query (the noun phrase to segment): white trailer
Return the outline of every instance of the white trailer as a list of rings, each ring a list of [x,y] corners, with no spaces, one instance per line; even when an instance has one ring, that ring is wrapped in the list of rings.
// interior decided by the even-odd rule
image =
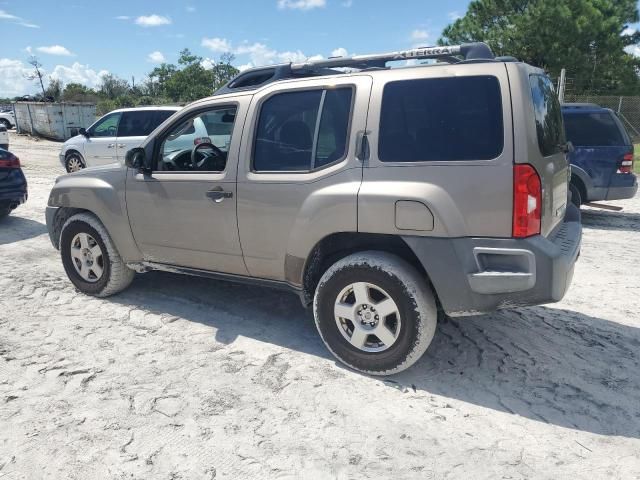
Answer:
[[[96,119],[96,104],[84,103],[62,103],[26,102],[17,102],[13,104],[15,115],[17,132],[63,141],[77,135],[80,128],[88,128]]]

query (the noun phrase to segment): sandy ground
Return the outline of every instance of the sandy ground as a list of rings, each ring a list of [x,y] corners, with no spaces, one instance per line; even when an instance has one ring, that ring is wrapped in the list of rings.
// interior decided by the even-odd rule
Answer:
[[[562,303],[452,321],[440,325],[435,340],[425,356],[408,372],[383,380],[360,375],[338,365],[323,346],[310,317],[295,296],[271,290],[161,273],[140,274],[127,292],[103,301],[75,293],[46,234],[43,209],[55,177],[63,172],[57,158],[59,144],[11,136],[12,148],[21,158],[30,186],[30,200],[0,225],[0,478],[201,479],[510,478],[640,478],[640,198],[614,203],[625,207],[621,213],[584,209],[584,244],[571,291]]]

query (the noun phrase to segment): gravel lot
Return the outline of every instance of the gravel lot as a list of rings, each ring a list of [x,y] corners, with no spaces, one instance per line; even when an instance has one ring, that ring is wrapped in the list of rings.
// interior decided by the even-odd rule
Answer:
[[[44,209],[53,180],[63,172],[57,158],[60,144],[11,135],[12,150],[20,157],[31,188],[29,201],[0,224],[0,478],[296,479],[583,478],[640,478],[640,197],[619,203],[623,213],[584,209],[584,244],[572,288],[561,304],[507,311],[443,323],[425,357],[407,372],[384,380],[353,373],[337,364],[324,348],[308,313],[295,296],[277,291],[155,272],[138,276],[128,291],[106,300],[94,299],[77,293],[66,278],[57,252],[52,248],[45,230]]]

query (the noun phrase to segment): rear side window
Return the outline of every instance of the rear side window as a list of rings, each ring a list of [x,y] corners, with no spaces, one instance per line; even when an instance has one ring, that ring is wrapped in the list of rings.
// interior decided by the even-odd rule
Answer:
[[[545,157],[561,152],[565,141],[561,109],[559,101],[549,78],[543,75],[530,75],[529,79],[534,110],[538,143],[541,154]]]
[[[124,137],[147,136],[153,131],[158,124],[156,122],[156,112],[152,110],[143,110],[139,111],[124,112],[118,128],[118,137]]]
[[[383,93],[379,140],[379,159],[384,162],[409,162],[487,160],[498,157],[502,151],[504,142],[502,104],[499,81],[495,76],[471,76],[467,77],[423,79],[391,82],[386,85]]]
[[[172,110],[157,110],[156,115],[154,129],[161,124],[167,119],[172,116],[176,112]]]
[[[260,112],[254,150],[253,170],[259,172],[298,171],[310,171],[343,159],[346,153],[353,92],[352,87],[338,89],[301,91],[277,94],[265,101]]]
[[[594,147],[599,146],[621,146],[625,145],[625,141],[618,125],[611,113],[606,113],[582,113],[568,114],[564,115],[564,123],[567,140],[571,141],[576,146]]]

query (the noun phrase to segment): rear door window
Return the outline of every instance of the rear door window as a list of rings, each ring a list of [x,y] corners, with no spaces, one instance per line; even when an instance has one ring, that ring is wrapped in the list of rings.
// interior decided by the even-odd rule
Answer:
[[[378,155],[382,162],[412,162],[486,160],[497,158],[502,153],[504,141],[502,103],[499,80],[493,76],[469,76],[467,77],[422,79],[391,82],[384,87],[381,113]]]
[[[547,157],[561,152],[565,143],[564,130],[560,103],[556,94],[552,83],[548,77],[544,75],[534,74],[529,77],[530,85],[532,96],[539,149],[543,157]]]
[[[345,157],[347,149],[347,143],[352,103],[353,89],[349,87],[335,89],[288,92],[277,94],[267,99],[261,107],[254,150],[253,170],[257,172],[281,172],[286,171],[299,172],[310,171],[331,164]]]
[[[608,112],[601,113],[570,113],[564,115],[564,123],[567,140],[571,141],[576,146],[592,147],[601,146],[624,146],[625,142],[621,131],[612,114]]]

